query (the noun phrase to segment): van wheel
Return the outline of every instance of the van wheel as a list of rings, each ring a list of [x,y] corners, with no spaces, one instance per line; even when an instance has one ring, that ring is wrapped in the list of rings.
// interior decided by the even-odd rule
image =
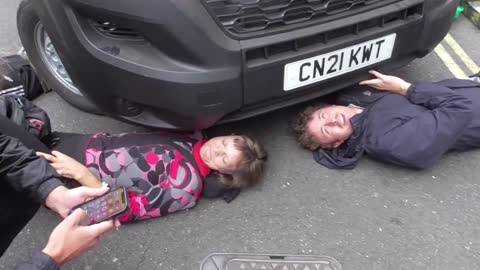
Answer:
[[[31,63],[40,79],[46,84],[48,88],[53,90],[61,96],[65,100],[72,105],[84,111],[97,114],[101,113],[98,108],[85,97],[79,89],[72,81],[65,68],[49,36],[35,11],[33,4],[33,0],[26,0],[21,2],[17,12],[17,25],[20,38],[22,43]]]

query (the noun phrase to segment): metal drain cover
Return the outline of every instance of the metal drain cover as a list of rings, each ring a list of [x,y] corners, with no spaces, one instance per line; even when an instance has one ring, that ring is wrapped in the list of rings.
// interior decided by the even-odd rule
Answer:
[[[215,253],[206,257],[202,263],[200,270],[343,270],[339,262],[332,258],[327,256],[303,255],[281,255],[275,254],[271,255],[265,254],[251,254]]]

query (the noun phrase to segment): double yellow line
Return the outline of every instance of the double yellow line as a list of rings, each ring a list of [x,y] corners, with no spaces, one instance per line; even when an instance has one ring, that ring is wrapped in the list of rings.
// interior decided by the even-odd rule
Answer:
[[[463,49],[455,40],[450,34],[447,34],[443,41],[449,46],[462,61],[472,74],[478,73],[480,70],[479,66],[473,61]],[[464,79],[469,78],[447,51],[444,46],[440,42],[437,46],[434,51],[438,55],[445,65],[455,77],[460,79]]]

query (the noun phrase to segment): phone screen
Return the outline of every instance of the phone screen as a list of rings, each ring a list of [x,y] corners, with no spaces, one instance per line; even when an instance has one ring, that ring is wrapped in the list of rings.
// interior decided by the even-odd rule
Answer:
[[[124,188],[120,188],[107,193],[101,197],[95,199],[84,204],[78,207],[87,212],[88,217],[81,223],[84,225],[89,225],[98,223],[125,212],[127,209],[126,193]]]

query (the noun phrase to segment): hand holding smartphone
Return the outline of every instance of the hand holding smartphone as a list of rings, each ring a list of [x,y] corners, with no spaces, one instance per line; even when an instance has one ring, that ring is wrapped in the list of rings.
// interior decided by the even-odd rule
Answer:
[[[87,218],[82,221],[81,224],[86,226],[99,223],[104,221],[118,217],[125,213],[129,208],[126,189],[124,188],[118,188],[107,193],[97,198],[84,203],[71,210],[71,212],[79,208],[85,210],[87,213]]]

